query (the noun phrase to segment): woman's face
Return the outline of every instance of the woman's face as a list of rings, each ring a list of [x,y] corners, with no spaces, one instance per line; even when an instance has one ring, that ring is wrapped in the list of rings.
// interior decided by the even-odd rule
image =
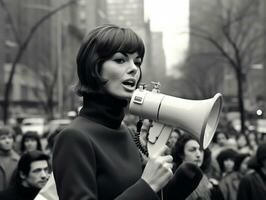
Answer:
[[[13,144],[14,142],[13,138],[11,134],[6,134],[8,135],[1,135],[0,138],[0,150],[8,151],[12,149],[13,148]]]
[[[195,163],[198,167],[202,167],[201,166],[203,162],[203,152],[200,148],[200,147],[199,143],[195,140],[190,140],[185,144],[184,149],[184,157],[183,161]]]
[[[217,136],[217,144],[219,144],[221,146],[225,146],[227,140],[225,134],[223,133],[219,133]]]
[[[175,145],[179,137],[179,135],[176,131],[172,131],[174,132],[171,132],[170,136],[167,142],[167,144],[170,148],[174,148]]]
[[[31,138],[26,138],[24,143],[25,147],[26,152],[27,151],[30,151],[37,150],[37,141],[35,139]]]
[[[238,146],[240,147],[244,147],[248,144],[247,143],[245,136],[240,136],[237,141]]]
[[[227,174],[228,173],[232,172],[234,168],[234,164],[235,164],[233,160],[229,158],[225,160],[224,159],[223,165],[224,163],[224,170]]]
[[[103,79],[107,80],[105,87],[109,93],[117,97],[122,99],[126,98],[127,99],[131,98],[133,91],[136,89],[137,83],[140,77],[140,66],[143,60],[139,57],[138,53],[131,53],[133,54],[127,53],[126,54],[119,52],[117,52],[108,60],[103,63],[102,68],[101,75]]]

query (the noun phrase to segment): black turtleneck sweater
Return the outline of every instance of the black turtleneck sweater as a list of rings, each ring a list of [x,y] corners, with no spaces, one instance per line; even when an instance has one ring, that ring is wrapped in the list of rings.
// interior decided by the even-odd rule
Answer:
[[[155,200],[159,199],[157,195],[144,180],[141,179],[142,171],[142,166],[138,150],[132,139],[132,137],[127,128],[120,124],[124,116],[124,110],[127,105],[127,101],[114,98],[109,95],[97,94],[84,96],[84,103],[79,116],[65,129],[59,134],[55,146],[53,157],[53,169],[58,193],[60,200],[135,200],[140,199],[151,200]]]

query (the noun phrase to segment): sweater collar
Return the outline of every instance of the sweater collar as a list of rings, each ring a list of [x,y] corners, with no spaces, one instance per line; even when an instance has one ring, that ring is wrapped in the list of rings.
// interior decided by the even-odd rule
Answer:
[[[128,101],[123,99],[119,99],[111,95],[106,93],[96,92],[92,92],[83,96],[83,106],[81,110],[79,115],[101,124],[110,128],[115,129],[119,128],[124,117],[125,113],[125,109],[128,104]]]
[[[30,187],[26,187],[20,184],[16,185],[17,188],[20,193],[23,197],[28,197],[29,199],[33,199],[38,193],[40,190],[41,189]]]

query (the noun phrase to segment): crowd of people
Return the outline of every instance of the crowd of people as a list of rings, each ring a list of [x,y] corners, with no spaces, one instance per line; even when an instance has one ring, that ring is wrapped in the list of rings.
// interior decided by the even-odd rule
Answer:
[[[145,50],[144,44],[140,37],[132,30],[114,25],[105,25],[94,28],[84,39],[77,55],[77,64],[78,82],[76,86],[77,94],[83,98],[83,106],[78,115],[71,124],[62,130],[56,130],[45,138],[40,138],[36,132],[19,133],[18,127],[14,128],[6,126],[0,127],[0,199],[7,200],[29,200],[34,199],[41,189],[47,186],[48,178],[57,199],[64,200],[94,199],[101,200],[111,199],[122,200],[140,199],[151,200],[198,200],[202,199],[211,200],[262,200],[266,195],[266,144],[259,138],[257,132],[240,133],[235,137],[228,137],[229,133],[217,130],[209,147],[203,150],[197,137],[178,129],[173,130],[167,143],[161,147],[155,154],[150,156],[147,147],[149,140],[149,129],[152,124],[149,120],[135,120],[125,113],[132,95],[141,80],[141,65],[143,61]],[[40,141],[45,139],[45,143]]]
[[[37,133],[38,132],[27,132],[22,135],[10,126],[1,126],[0,129],[0,199],[7,200],[27,200],[34,199],[38,193],[41,188],[45,185],[49,177],[50,171],[50,156],[45,152],[43,147],[41,143],[41,139]]]
[[[169,148],[168,150],[173,157],[173,161],[174,165],[172,170],[174,171],[184,162],[192,162],[202,170],[203,175],[195,190],[191,194],[186,197],[186,200],[196,200],[200,199],[213,200],[238,200],[247,199],[262,200],[266,194],[266,144],[264,140],[261,140],[260,134],[254,131],[248,131],[244,134],[240,133],[233,137],[229,134],[223,131],[217,130],[209,147],[205,150],[201,150],[198,138],[182,130],[174,129],[169,138],[167,144]],[[8,200],[15,199],[34,199],[37,194],[47,181],[51,172],[51,159],[55,136],[59,133],[60,129],[55,129],[53,133],[49,134],[45,138],[41,138],[36,132],[30,131],[23,134],[8,126],[1,126],[0,131],[0,199],[4,199]],[[146,119],[141,128],[141,133],[139,137],[140,143],[145,149],[148,141],[149,121]],[[131,117],[131,121],[127,116],[123,122],[132,130],[132,134],[136,137],[136,117]],[[140,153],[144,167],[148,159],[140,150]],[[47,140],[43,143],[41,140]]]

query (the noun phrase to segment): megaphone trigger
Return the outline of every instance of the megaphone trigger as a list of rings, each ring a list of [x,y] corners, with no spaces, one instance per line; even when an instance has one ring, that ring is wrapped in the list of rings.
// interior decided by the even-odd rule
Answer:
[[[156,153],[162,146],[166,144],[169,138],[171,133],[173,130],[173,128],[160,123],[155,122],[152,124],[154,124],[152,128],[150,128],[148,141],[147,142],[147,148],[150,156]]]

